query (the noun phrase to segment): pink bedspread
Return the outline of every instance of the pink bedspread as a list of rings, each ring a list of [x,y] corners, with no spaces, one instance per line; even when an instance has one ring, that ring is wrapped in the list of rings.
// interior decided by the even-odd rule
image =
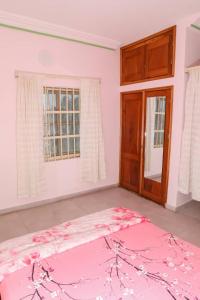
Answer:
[[[69,299],[76,300],[122,300],[127,299],[164,300],[171,299],[200,300],[200,249],[180,240],[171,233],[164,232],[136,213],[125,209],[111,209],[112,217],[108,223],[99,223],[91,225],[91,232],[95,229],[98,233],[98,238],[90,238],[90,231],[87,231],[88,239],[86,243],[81,243],[72,248],[40,260],[36,253],[32,261],[27,257],[27,266],[5,275],[0,288],[2,300],[20,300],[24,299],[31,300]],[[116,223],[120,222],[120,228],[116,229]],[[70,239],[63,240],[63,243],[69,243]]]

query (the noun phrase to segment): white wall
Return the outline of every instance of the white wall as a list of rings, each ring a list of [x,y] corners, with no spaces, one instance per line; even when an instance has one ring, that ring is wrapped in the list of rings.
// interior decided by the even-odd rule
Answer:
[[[118,183],[119,165],[119,97],[118,89],[119,83],[119,53],[116,51],[112,51],[50,38],[13,30],[1,28],[0,35],[1,46],[0,65],[0,132],[1,142],[0,155],[0,210],[27,204],[33,202],[67,195],[72,193],[84,191],[98,187],[110,185]],[[103,125],[105,144],[105,150],[107,170],[107,179],[95,185],[81,182],[80,177],[80,158],[46,163],[45,173],[46,183],[46,190],[44,194],[35,199],[17,199],[17,192],[16,161],[16,81],[14,77],[15,70],[23,70],[28,71],[94,77],[101,77]],[[57,82],[61,85],[65,83]]]
[[[163,153],[163,147],[157,148],[152,147],[151,152],[151,166],[150,171],[145,174],[145,176],[154,176],[161,175],[162,173],[162,169]]]

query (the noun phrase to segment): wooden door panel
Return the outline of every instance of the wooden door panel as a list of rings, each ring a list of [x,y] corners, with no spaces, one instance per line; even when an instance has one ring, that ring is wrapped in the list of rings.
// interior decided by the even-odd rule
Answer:
[[[146,63],[145,74],[145,78],[150,78],[167,75],[171,73],[172,66],[171,55],[170,56],[171,50],[170,36],[171,35],[167,34],[157,38],[156,38],[149,42],[146,47]]]
[[[152,194],[153,196],[153,200],[155,200],[159,202],[160,202],[160,200],[162,193],[162,185],[158,182],[152,180],[148,178],[144,178],[144,187],[143,187],[145,192],[143,194],[146,196],[150,197],[151,200],[152,198]]]
[[[123,115],[123,130],[122,134],[123,138],[122,150],[123,154],[130,154],[134,155],[138,158],[140,154],[140,146],[141,134],[140,130],[141,126],[141,115],[142,111],[141,110],[142,106],[141,97],[136,94],[132,95],[134,96],[126,95],[124,98],[123,105],[122,103]]]
[[[122,178],[121,182],[122,186],[123,186],[136,192],[138,192],[139,182],[140,179],[139,174],[140,174],[139,169],[140,169],[139,162],[135,160],[131,159],[122,158],[121,164],[122,162],[121,178]]]
[[[141,144],[141,139],[142,117],[142,93],[136,93],[132,92],[130,93],[126,93],[122,95],[122,127],[121,150],[121,185],[135,191],[139,191],[140,173]]]
[[[144,78],[144,65],[145,53],[145,49],[144,45],[139,47],[130,47],[126,49],[122,50],[121,54],[122,64],[122,82],[126,83],[140,80]]]

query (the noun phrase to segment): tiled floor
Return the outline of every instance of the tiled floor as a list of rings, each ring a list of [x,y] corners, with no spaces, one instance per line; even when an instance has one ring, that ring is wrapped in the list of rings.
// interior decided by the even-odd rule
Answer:
[[[111,207],[120,206],[128,207],[141,213],[150,218],[153,223],[166,230],[174,233],[178,236],[200,247],[200,202],[193,201],[181,208],[179,212],[175,213],[164,208],[129,191],[119,188],[113,188],[107,190],[101,191],[91,194],[65,200],[50,204],[35,208],[20,211],[0,216],[0,241],[31,232],[47,228],[53,225],[61,223],[67,220],[75,218]]]

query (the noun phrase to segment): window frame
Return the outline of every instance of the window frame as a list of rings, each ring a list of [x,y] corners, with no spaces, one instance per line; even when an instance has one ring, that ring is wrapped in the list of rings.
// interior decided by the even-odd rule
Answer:
[[[153,146],[155,148],[163,148],[164,142],[165,124],[166,105],[166,101],[165,96],[160,96],[156,97],[156,102],[157,102],[155,106],[154,119],[155,117],[154,124],[154,129]],[[163,138],[162,139],[162,143],[155,143],[155,137],[157,133],[157,141],[159,141],[159,133],[162,134]],[[162,109],[157,109],[159,106],[159,102],[162,101]],[[164,116],[164,119],[162,123],[161,118],[159,123],[159,116]],[[158,116],[157,119],[157,124],[156,121],[156,115]],[[164,102],[164,106],[163,104]]]
[[[44,116],[43,123],[44,129],[43,136],[44,152],[43,150],[44,156],[44,161],[46,162],[62,160],[76,158],[80,157],[80,89],[76,88],[57,87],[43,86],[43,94],[44,98],[43,109]],[[46,153],[45,147],[46,143],[53,139],[54,147],[53,155]],[[65,101],[66,101],[65,105],[66,109],[62,111],[61,100],[61,95],[64,90],[66,97]],[[50,134],[50,123],[48,120],[48,115],[53,115],[53,135]],[[63,134],[62,115],[67,115],[66,124],[66,134]],[[69,134],[69,114],[72,114],[73,126],[72,125],[73,134]],[[56,103],[52,99],[52,109],[50,109],[49,94],[49,90],[52,95],[56,95]],[[67,139],[67,154],[63,154],[63,139]],[[56,140],[60,140],[60,155],[56,155]],[[79,115],[79,133],[75,133],[76,127],[76,119],[75,115]],[[74,143],[73,148],[74,150],[72,154],[69,150],[70,146],[70,141],[69,143],[70,138],[74,139]],[[72,93],[72,110],[69,110],[69,96],[68,98],[69,93]],[[75,95],[79,95],[78,102],[78,107],[79,109],[75,109]],[[55,115],[59,115],[59,123],[56,128],[54,119]],[[78,151],[76,148],[76,138],[79,138],[79,144]],[[55,131],[58,127],[59,135],[55,135]]]

